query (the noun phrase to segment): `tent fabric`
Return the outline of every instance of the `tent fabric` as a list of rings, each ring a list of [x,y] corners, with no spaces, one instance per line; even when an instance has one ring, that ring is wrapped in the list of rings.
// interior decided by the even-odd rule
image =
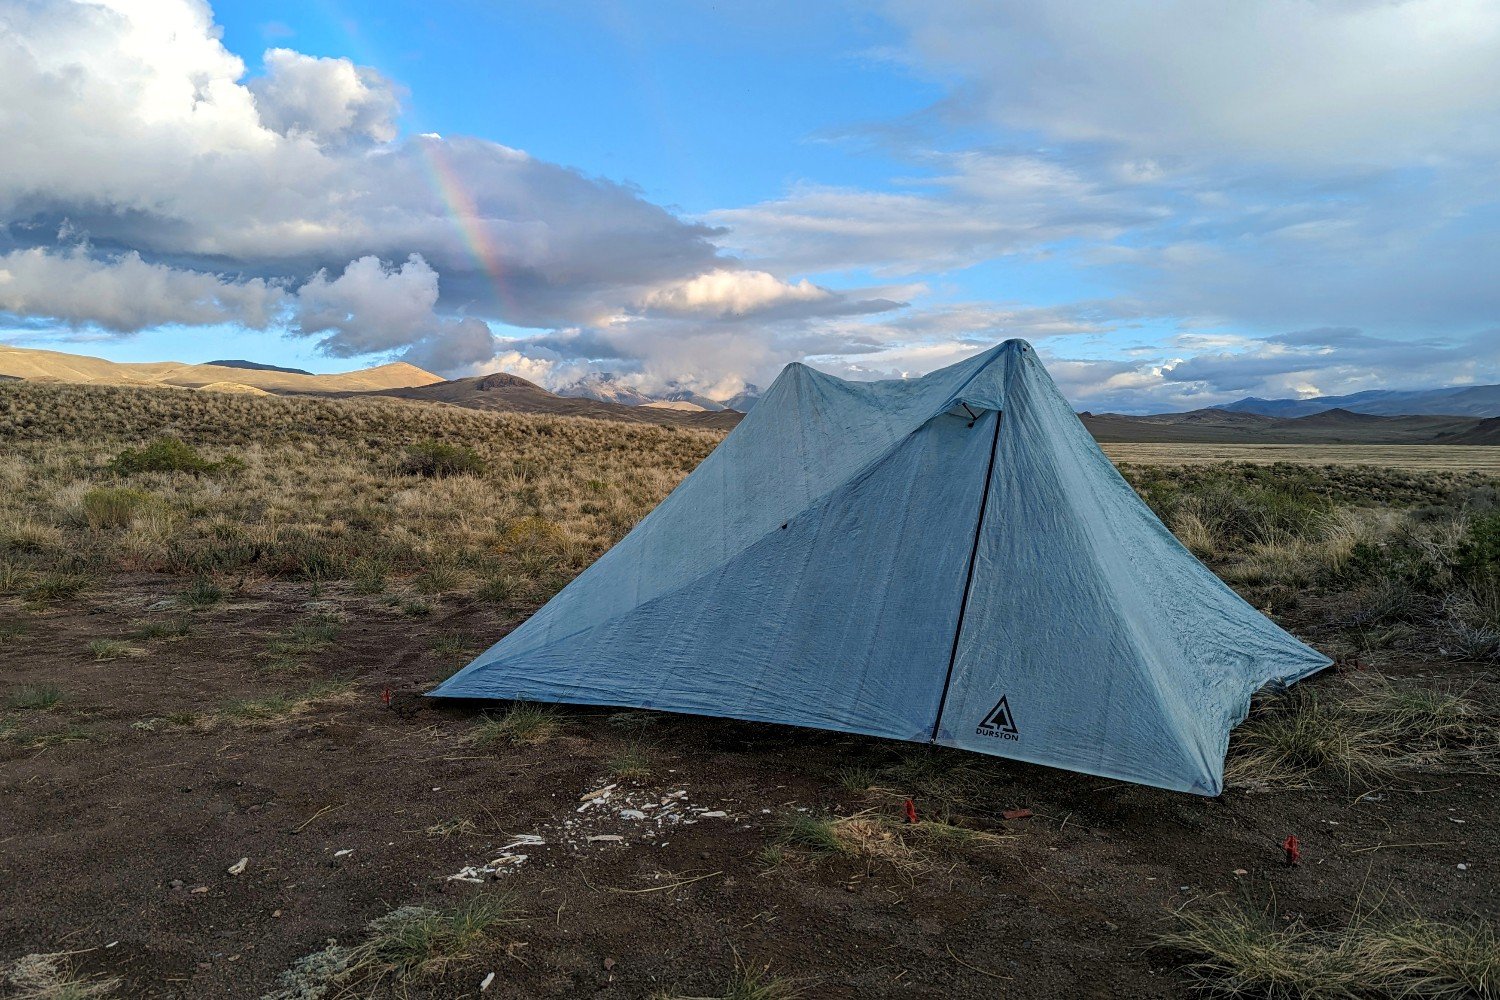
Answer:
[[[1245,717],[1251,693],[1268,684],[1288,684],[1330,663],[1251,608],[1178,543],[1102,454],[1025,341],[1012,340],[924,378],[857,383],[794,364],[785,369],[752,412],[666,500],[536,614],[432,692],[436,696],[627,706],[797,725],[950,746],[1171,789],[1214,795],[1220,791],[1229,731]]]

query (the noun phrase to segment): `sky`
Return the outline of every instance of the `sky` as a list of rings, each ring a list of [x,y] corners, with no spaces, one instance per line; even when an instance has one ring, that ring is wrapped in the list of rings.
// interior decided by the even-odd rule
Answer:
[[[440,5],[319,0],[0,0],[0,342],[135,361],[241,358],[331,372],[402,359],[449,377],[507,369],[553,388],[607,370],[650,393],[675,382],[721,399],[797,360],[852,379],[918,376],[1011,337],[1028,338],[1078,408],[1135,412],[1186,409],[1234,400],[1500,381],[1500,3],[1495,0],[810,0],[725,4],[679,0],[455,0]]]

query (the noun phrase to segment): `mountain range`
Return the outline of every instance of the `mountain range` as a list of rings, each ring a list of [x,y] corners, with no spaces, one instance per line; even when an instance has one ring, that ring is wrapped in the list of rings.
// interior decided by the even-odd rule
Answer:
[[[1111,443],[1343,444],[1415,444],[1500,445],[1500,418],[1421,414],[1394,416],[1360,413],[1338,408],[1288,418],[1222,408],[1211,408],[1178,413],[1140,415],[1080,413],[1080,418],[1097,441]]]
[[[716,400],[701,394],[674,380],[667,383],[664,389],[655,393],[646,393],[626,383],[618,373],[602,372],[588,375],[557,390],[555,394],[566,397],[585,398],[631,406],[670,404],[689,404],[673,407],[679,409],[697,409],[715,412],[730,409],[748,413],[760,396],[760,388],[749,383],[740,392],[725,400]]]
[[[642,393],[611,372],[592,375],[554,393],[518,375],[502,372],[450,381],[402,361],[357,371],[325,375],[249,361],[119,363],[86,356],[0,345],[0,382],[14,379],[164,387],[202,391],[349,396],[374,395],[487,410],[578,416],[626,422],[720,429],[733,428],[758,399],[761,391],[752,384],[730,399],[714,400],[672,382],[657,394]],[[1295,444],[1439,444],[1500,445],[1500,385],[1410,391],[1374,390],[1345,396],[1269,400],[1250,397],[1222,407],[1158,414],[1080,413],[1081,421],[1100,442]]]
[[[1306,399],[1267,399],[1247,397],[1221,407],[1224,411],[1253,413],[1277,417],[1299,417],[1336,409],[1357,413],[1393,416],[1420,414],[1435,414],[1492,417],[1500,416],[1500,385],[1474,385],[1421,390],[1368,390],[1348,395],[1315,397]]]

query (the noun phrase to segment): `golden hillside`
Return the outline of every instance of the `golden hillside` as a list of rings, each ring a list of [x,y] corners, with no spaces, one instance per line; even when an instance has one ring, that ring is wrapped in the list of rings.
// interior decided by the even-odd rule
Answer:
[[[239,387],[275,392],[361,392],[428,385],[441,381],[439,377],[410,364],[398,362],[346,373],[312,375],[171,362],[121,363],[88,356],[0,345],[0,374],[41,381],[118,385],[156,385],[216,391],[235,391]]]

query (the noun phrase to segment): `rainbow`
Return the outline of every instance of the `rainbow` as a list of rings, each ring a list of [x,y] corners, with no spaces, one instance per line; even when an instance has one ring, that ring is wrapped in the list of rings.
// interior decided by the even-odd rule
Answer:
[[[430,183],[444,205],[446,213],[453,223],[470,255],[489,279],[501,301],[511,305],[501,254],[473,197],[463,179],[448,160],[443,141],[434,137],[420,137],[415,140]]]

